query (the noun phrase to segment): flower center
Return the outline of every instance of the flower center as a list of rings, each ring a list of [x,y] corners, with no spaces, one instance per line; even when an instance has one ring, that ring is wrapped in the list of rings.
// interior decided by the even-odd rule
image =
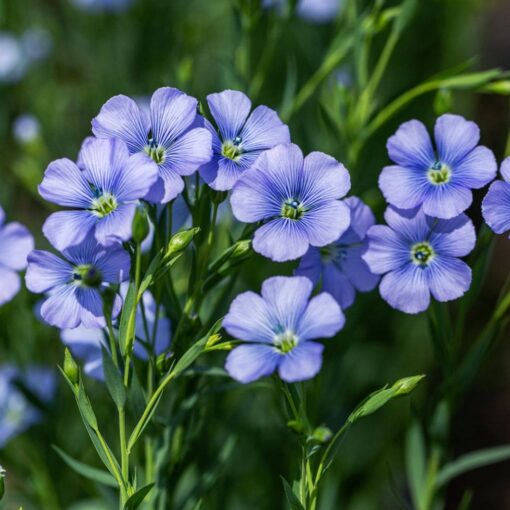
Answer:
[[[100,194],[92,200],[91,208],[92,212],[97,216],[101,218],[107,216],[116,210],[118,205],[116,198],[109,192],[105,192]]]
[[[300,219],[303,215],[305,211],[303,204],[299,200],[292,198],[284,202],[281,209],[281,216],[289,219],[296,220]]]
[[[324,263],[328,263],[336,261],[340,262],[346,259],[348,250],[348,246],[339,244],[332,244],[320,248],[321,259]]]
[[[227,141],[223,142],[221,152],[223,156],[234,161],[238,161],[237,160],[243,152],[241,145],[242,141],[241,137],[237,136],[231,141]]]
[[[77,285],[96,288],[100,286],[102,282],[103,278],[102,274],[97,268],[90,264],[82,264],[84,265],[75,266],[72,274],[73,280]]]
[[[153,160],[155,162],[159,165],[163,164],[166,158],[166,150],[163,146],[159,145],[157,141],[152,138],[149,138],[148,143],[144,149],[145,153],[149,155]]]
[[[276,333],[274,339],[274,343],[276,347],[281,353],[286,354],[293,350],[297,346],[298,342],[298,338],[293,331],[284,328],[283,326],[279,325],[275,330]]]
[[[438,161],[437,161],[427,170],[427,175],[429,182],[435,185],[440,185],[448,183],[450,181],[452,173],[450,167],[447,165]]]
[[[412,246],[411,251],[411,257],[413,262],[418,265],[423,266],[427,266],[430,262],[435,256],[435,252],[430,243],[426,242],[420,242]]]

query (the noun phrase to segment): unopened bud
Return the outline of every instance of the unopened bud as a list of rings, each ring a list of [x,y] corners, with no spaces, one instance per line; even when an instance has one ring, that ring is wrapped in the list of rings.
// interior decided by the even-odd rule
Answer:
[[[140,244],[145,240],[149,233],[150,229],[148,216],[146,208],[143,204],[139,204],[136,209],[132,224],[132,236],[135,243]]]
[[[185,250],[199,231],[199,227],[195,227],[190,229],[182,231],[177,233],[170,239],[165,256],[165,258],[171,257],[176,254]]]
[[[314,429],[313,434],[309,437],[309,441],[320,444],[324,444],[330,441],[332,435],[332,431],[328,427],[324,426],[320,426]]]
[[[393,384],[392,388],[395,392],[396,395],[404,395],[408,394],[413,391],[416,386],[426,375],[418,375],[415,376],[404,378],[397,381]]]
[[[78,367],[69,350],[66,347],[64,355],[64,360],[63,369],[65,374],[68,378],[74,385],[78,384],[79,378],[79,371]]]

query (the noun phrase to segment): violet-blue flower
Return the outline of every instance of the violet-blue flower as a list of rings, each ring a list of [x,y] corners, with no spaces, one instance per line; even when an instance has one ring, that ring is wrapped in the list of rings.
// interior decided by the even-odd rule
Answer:
[[[471,283],[471,268],[459,258],[467,255],[473,250],[476,240],[475,229],[470,219],[464,213],[447,220],[426,216],[422,209],[409,211],[399,210],[391,206],[385,211],[385,219],[388,225],[375,225],[370,228],[367,235],[369,243],[368,249],[363,257],[374,274],[384,275],[380,284],[380,294],[392,307],[407,313],[415,314],[426,310],[429,306],[431,294],[438,301],[449,301],[460,297],[468,290]]]
[[[40,312],[42,317],[47,323],[62,328],[75,328],[82,324],[86,327],[105,327],[102,298],[101,293],[108,284],[118,284],[129,278],[130,257],[120,244],[107,247],[100,246],[93,236],[89,236],[85,241],[62,252],[64,259],[47,251],[35,250],[29,254],[26,281],[27,288],[34,293],[45,293],[49,295],[42,305]],[[121,298],[117,295],[113,305],[113,319],[117,316],[121,307]]]
[[[271,277],[262,284],[261,296],[251,291],[245,292],[236,297],[223,321],[223,326],[233,338],[248,342],[233,349],[227,357],[225,368],[232,377],[244,384],[268,375],[277,370],[281,378],[289,383],[312,378],[319,372],[322,362],[323,345],[310,340],[333,337],[344,325],[344,317],[338,304],[328,293],[322,293],[309,300],[313,285],[307,277]]]
[[[348,230],[335,242],[322,248],[310,248],[300,262],[294,274],[308,277],[316,285],[322,281],[322,290],[332,295],[343,309],[349,307],[354,301],[356,291],[367,292],[373,289],[377,284],[379,276],[372,273],[362,256],[368,244],[366,234],[369,228],[375,224],[375,218],[370,208],[357,197],[349,197],[343,201],[351,210],[351,221]]]
[[[336,241],[349,226],[350,214],[349,207],[339,200],[346,194],[350,187],[350,178],[346,169],[332,157],[319,152],[312,152],[305,159],[297,144],[280,145],[261,154],[252,167],[246,171],[234,187],[231,199],[233,214],[238,220],[247,223],[266,221],[255,233],[253,244],[254,250],[271,259],[279,262],[296,259],[304,255],[310,246],[322,247]]]
[[[482,188],[496,177],[497,165],[493,154],[488,148],[478,145],[480,135],[478,125],[458,115],[445,114],[437,119],[435,126],[435,150],[424,125],[420,121],[412,120],[401,125],[395,134],[388,141],[387,145],[389,156],[397,165],[384,167],[379,179],[379,186],[389,204],[402,209],[412,209],[422,204],[425,214],[444,219],[453,218],[468,208],[472,202],[472,189]]]
[[[36,407],[23,391],[29,392],[32,398],[38,399],[41,404],[49,404],[55,392],[56,386],[56,380],[54,371],[43,366],[30,366],[25,369],[21,370],[10,364],[0,366],[0,447],[4,447],[9,441],[32,425],[40,421],[42,417],[41,411]]]
[[[149,352],[157,356],[169,349],[171,338],[171,325],[169,320],[162,312],[161,306],[159,310],[151,293],[147,291],[143,294],[144,313],[139,305],[137,310],[136,321],[136,334],[133,352],[140,359],[147,360]],[[88,328],[84,326],[72,329],[62,329],[61,338],[63,342],[71,351],[74,356],[84,362],[84,372],[91,377],[100,380],[104,379],[102,355],[101,346],[108,348],[106,340],[108,332],[102,328]],[[121,286],[121,296],[125,297],[127,292],[128,284],[124,282]],[[145,327],[143,312],[145,316],[148,334]],[[152,338],[154,338],[154,343],[152,346]]]
[[[277,145],[290,143],[290,135],[288,127],[282,122],[275,111],[263,105],[256,107],[251,114],[251,101],[243,92],[231,90],[226,90],[220,93],[210,94],[207,99],[210,110],[219,130],[219,135],[210,122],[206,121],[205,125],[211,132],[214,155],[210,162],[200,168],[200,175],[213,189],[221,191],[230,190],[245,170],[249,168],[263,151],[271,148]]]
[[[106,245],[129,240],[131,236],[132,222],[139,199],[143,198],[157,178],[157,166],[147,155],[137,154],[130,156],[126,144],[118,139],[102,140],[89,137],[84,143],[80,152],[78,165],[68,159],[59,159],[50,163],[39,186],[39,192],[46,200],[71,209],[52,213],[43,225],[43,232],[53,246],[60,251],[82,242],[92,232],[99,243]]]
[[[123,95],[114,96],[106,102],[92,122],[93,133],[100,138],[119,138],[126,142],[130,152],[147,154],[158,164],[159,177],[145,198],[153,203],[166,203],[175,198],[184,188],[183,176],[191,175],[202,165],[208,162],[212,157],[211,132],[203,127],[203,120],[197,113],[197,100],[174,88],[164,87],[155,91],[151,98],[150,109],[150,118],[133,99]]]
[[[492,183],[482,203],[482,213],[486,222],[493,231],[499,234],[510,231],[510,157],[507,157],[501,165],[500,172],[503,180],[498,180]]]
[[[27,265],[27,256],[34,247],[34,243],[33,238],[29,231],[22,225],[16,222],[4,224],[5,218],[5,213],[0,206],[0,306],[9,301],[18,293],[21,283],[17,271],[23,270]]]
[[[296,12],[299,17],[315,23],[323,23],[328,22],[334,19],[338,13],[343,3],[343,0],[298,0],[296,7]],[[281,12],[288,0],[263,0],[263,6],[267,8],[272,6]]]

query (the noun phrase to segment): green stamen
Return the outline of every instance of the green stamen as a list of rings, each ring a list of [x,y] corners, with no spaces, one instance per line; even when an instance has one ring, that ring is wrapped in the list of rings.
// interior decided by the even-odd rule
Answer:
[[[450,167],[440,162],[435,162],[428,170],[427,175],[429,182],[435,185],[439,185],[448,183],[450,181],[452,173]]]
[[[84,264],[75,267],[73,271],[73,280],[77,285],[85,287],[98,287],[102,284],[103,277],[101,273],[97,268],[90,264]]]
[[[144,149],[145,153],[149,155],[153,160],[155,162],[159,165],[163,164],[166,158],[166,149],[160,145],[154,140],[151,138],[148,143]]]
[[[305,209],[301,202],[295,199],[290,199],[283,203],[281,211],[281,216],[288,219],[297,220],[301,218],[305,212]]]
[[[227,158],[236,161],[243,152],[240,146],[242,141],[240,137],[236,137],[233,141],[225,141],[222,145],[222,155]]]
[[[427,266],[430,262],[435,256],[435,252],[430,243],[426,242],[422,242],[416,244],[412,246],[411,251],[411,258],[414,263],[421,266]]]
[[[275,334],[274,342],[275,346],[281,353],[286,354],[293,350],[297,346],[298,342],[298,338],[292,331],[288,329],[276,335]]]
[[[91,209],[94,214],[99,217],[102,218],[110,214],[116,210],[118,205],[116,198],[112,194],[105,192],[93,200],[91,205]]]

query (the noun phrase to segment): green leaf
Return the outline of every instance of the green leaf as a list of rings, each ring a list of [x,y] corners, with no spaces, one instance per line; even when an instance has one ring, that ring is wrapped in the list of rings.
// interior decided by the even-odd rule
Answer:
[[[454,478],[468,471],[510,459],[510,445],[505,445],[476,451],[463,455],[443,467],[438,474],[436,481],[437,487],[441,487],[445,485]]]
[[[282,482],[287,501],[291,510],[306,510],[302,504],[298,498],[292,490],[289,484],[285,478],[281,477]]]
[[[127,510],[136,510],[141,504],[147,495],[152,489],[155,484],[151,483],[136,491],[133,495],[132,494],[125,504],[124,509]]]
[[[408,26],[416,10],[417,4],[418,4],[417,0],[404,0],[400,7],[400,12],[396,20],[395,25],[395,31],[399,34]]]
[[[401,379],[396,382],[389,388],[386,386],[370,395],[352,412],[347,421],[352,423],[361,418],[375,412],[391,400],[399,396],[409,394],[425,376],[423,375],[418,375]]]
[[[202,338],[190,347],[177,362],[174,367],[173,371],[177,375],[181,373],[193,363],[200,355],[204,350],[207,342],[209,338],[210,333]]]
[[[406,440],[406,466],[408,483],[415,508],[422,508],[421,503],[426,483],[426,453],[425,444],[421,427],[417,421],[413,421],[409,429]]]
[[[80,475],[103,485],[117,488],[118,486],[117,482],[114,477],[107,472],[84,463],[73,458],[57,446],[52,444],[52,447],[70,468]]]
[[[137,298],[135,285],[131,282],[126,296],[122,310],[119,327],[119,337],[120,349],[123,356],[132,349],[132,343],[134,339]]]
[[[123,409],[126,401],[126,390],[121,376],[118,367],[116,367],[108,351],[102,346],[103,367],[106,385],[110,394],[118,409]]]
[[[76,399],[79,409],[84,420],[93,430],[98,430],[98,425],[96,417],[89,399],[86,393],[82,380],[81,379],[78,386],[78,390],[76,394]]]

